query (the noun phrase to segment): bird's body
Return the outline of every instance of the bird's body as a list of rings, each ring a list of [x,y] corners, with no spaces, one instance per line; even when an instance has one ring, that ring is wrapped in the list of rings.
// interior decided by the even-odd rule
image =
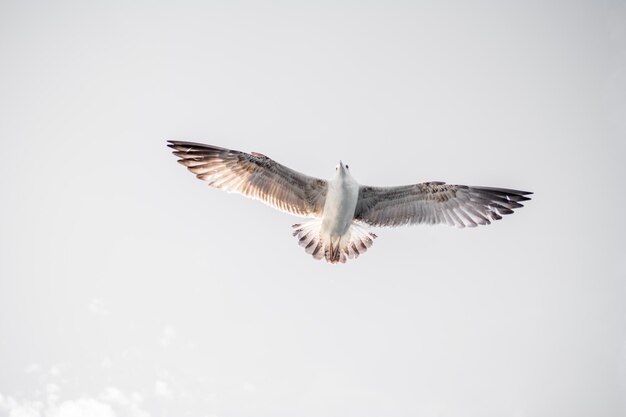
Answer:
[[[329,181],[327,194],[322,217],[322,223],[321,232],[324,236],[335,237],[335,238],[343,236],[349,229],[354,219],[354,214],[357,204],[359,189],[359,185],[340,161],[337,173],[333,180]]]
[[[305,175],[281,165],[264,155],[253,152],[249,154],[214,146],[188,142],[169,141],[180,162],[198,177],[213,187],[242,194],[248,197],[259,200],[279,210],[310,219],[293,226],[295,236],[303,248],[316,259],[325,259],[330,263],[344,262],[348,259],[358,257],[370,248],[376,235],[366,230],[363,226],[390,227],[413,224],[434,224],[443,223],[459,227],[485,225],[523,206],[521,202],[528,200],[530,192],[509,189],[450,185],[440,182],[429,182],[393,187],[376,187],[361,185],[352,177],[348,166],[340,162],[332,179],[327,181]]]
[[[351,176],[347,168],[340,162],[336,169],[337,173],[332,180],[328,182],[328,187],[319,230],[319,241],[327,243],[327,248],[324,252],[324,255],[330,263],[342,260],[342,252],[346,246],[351,243],[351,238],[352,234],[351,229],[353,227],[354,215],[358,199],[359,189],[359,185],[355,179]]]

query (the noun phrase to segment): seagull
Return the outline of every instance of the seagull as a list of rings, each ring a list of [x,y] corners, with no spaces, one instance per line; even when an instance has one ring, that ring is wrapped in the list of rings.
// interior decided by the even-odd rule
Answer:
[[[367,227],[390,227],[419,224],[446,224],[460,228],[487,225],[524,206],[520,203],[529,199],[530,192],[510,189],[447,184],[443,182],[426,182],[408,185],[385,187],[360,185],[351,174],[349,166],[339,160],[333,179],[325,180],[308,176],[287,167],[260,153],[255,152],[247,153],[206,144],[169,140],[168,145],[183,165],[199,179],[206,182],[212,187],[258,200],[276,209],[308,219],[292,226],[294,235],[307,253],[317,260],[324,259],[330,264],[344,263],[349,259],[354,259],[366,252],[377,237]]]

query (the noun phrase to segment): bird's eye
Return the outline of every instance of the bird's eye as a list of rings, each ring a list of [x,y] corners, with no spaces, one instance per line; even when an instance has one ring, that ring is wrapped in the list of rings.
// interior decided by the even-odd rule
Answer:
[[[346,165],[346,169],[349,169],[349,167],[350,166]]]

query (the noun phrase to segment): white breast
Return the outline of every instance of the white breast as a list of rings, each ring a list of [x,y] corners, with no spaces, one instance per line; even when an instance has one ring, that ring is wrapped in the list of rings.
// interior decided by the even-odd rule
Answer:
[[[329,186],[323,213],[321,233],[327,236],[342,236],[347,232],[352,222],[357,202],[359,190],[359,185],[349,174],[344,176],[337,176],[334,180],[329,182]]]

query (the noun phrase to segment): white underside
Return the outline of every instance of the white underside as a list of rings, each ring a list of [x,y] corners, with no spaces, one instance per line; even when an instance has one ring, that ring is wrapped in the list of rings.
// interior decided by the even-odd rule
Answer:
[[[355,258],[364,253],[372,244],[376,236],[353,222],[354,215],[359,193],[359,184],[345,171],[341,171],[329,185],[322,217],[293,225],[294,235],[304,249],[316,259],[325,258],[328,263],[344,263],[349,259]]]
[[[321,234],[323,238],[338,238],[345,235],[348,231],[352,223],[358,198],[359,186],[357,182],[348,174],[343,176],[339,175],[331,182],[330,181],[322,218]]]

